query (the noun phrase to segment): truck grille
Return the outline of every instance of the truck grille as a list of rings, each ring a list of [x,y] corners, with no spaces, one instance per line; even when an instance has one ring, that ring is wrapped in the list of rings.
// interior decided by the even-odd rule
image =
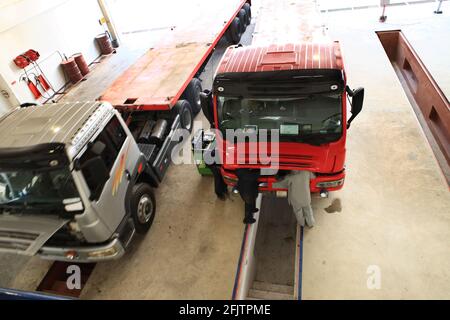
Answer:
[[[36,233],[0,230],[0,249],[8,250],[13,251],[26,251],[40,235]]]
[[[316,166],[316,161],[315,157],[308,155],[280,155],[283,159],[282,163],[271,163],[273,164],[277,164],[282,166],[286,166],[302,168],[311,168]],[[247,161],[251,160],[255,161],[260,159],[258,155],[256,154],[247,154],[246,157]],[[255,165],[256,168],[259,165]],[[254,161],[253,163],[250,164],[254,164]]]
[[[285,157],[282,163],[282,165],[295,167],[302,168],[310,168],[315,167],[316,164],[313,156],[305,155],[290,155]]]
[[[29,248],[30,244],[21,243],[13,242],[9,242],[1,240],[0,241],[0,248],[3,249],[15,251],[17,250],[21,251],[25,251]]]

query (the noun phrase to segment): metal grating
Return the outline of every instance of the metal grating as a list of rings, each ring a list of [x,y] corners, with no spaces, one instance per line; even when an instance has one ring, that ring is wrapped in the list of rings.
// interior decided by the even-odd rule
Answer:
[[[40,235],[35,233],[30,233],[15,231],[0,230],[0,248],[10,251],[22,251],[24,252],[28,250],[32,244]]]

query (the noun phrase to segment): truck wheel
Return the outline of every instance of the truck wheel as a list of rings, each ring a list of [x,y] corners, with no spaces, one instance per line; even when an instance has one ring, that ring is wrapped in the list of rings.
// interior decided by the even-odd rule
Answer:
[[[244,33],[246,29],[247,25],[247,15],[245,10],[243,9],[242,8],[239,12],[238,17],[240,21],[241,33]]]
[[[247,16],[247,25],[250,25],[251,23],[251,5],[249,3],[245,3],[247,4],[244,4],[243,8],[246,12]]]
[[[193,114],[196,115],[199,113],[201,109],[201,105],[200,94],[202,91],[202,86],[200,80],[196,78],[193,78],[187,87],[184,93],[183,92],[182,99],[183,99],[187,100],[190,104],[191,105]]]
[[[148,184],[144,183],[138,183],[133,187],[131,201],[130,206],[131,208],[132,218],[134,222],[136,233],[141,234],[145,234],[150,228],[153,222],[155,216],[156,208],[156,203],[154,193],[152,188]]]
[[[174,107],[174,111],[181,116],[180,117],[181,128],[188,130],[190,132],[192,132],[193,124],[193,115],[192,108],[190,104],[187,100],[179,100]]]
[[[234,44],[238,44],[240,40],[242,34],[241,33],[240,19],[237,17],[235,17],[229,27],[226,35],[229,42]]]

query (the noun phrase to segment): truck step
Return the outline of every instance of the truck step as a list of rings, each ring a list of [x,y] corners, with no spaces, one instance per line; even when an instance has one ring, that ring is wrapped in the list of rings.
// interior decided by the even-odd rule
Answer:
[[[294,293],[294,287],[292,286],[276,284],[265,282],[258,281],[254,281],[253,284],[252,289],[258,290],[261,291],[265,291],[279,293],[293,295]]]
[[[275,292],[258,290],[254,289],[250,289],[249,292],[247,299],[250,300],[294,300],[294,298],[292,294],[287,294]]]

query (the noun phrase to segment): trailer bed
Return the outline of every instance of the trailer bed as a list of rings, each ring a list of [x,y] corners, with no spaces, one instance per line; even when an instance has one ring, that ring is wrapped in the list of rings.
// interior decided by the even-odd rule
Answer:
[[[183,19],[179,19],[156,46],[148,51],[120,76],[116,80],[102,95],[101,99],[109,102],[118,108],[130,110],[168,110],[175,104],[191,80],[197,73],[212,51],[217,43],[224,34],[229,25],[246,1],[240,0],[214,1],[214,5],[205,0],[194,0],[189,2]]]
[[[139,47],[130,48],[126,42],[118,49],[116,53],[106,56],[101,56],[91,67],[91,72],[79,83],[70,87],[70,89],[60,97],[56,99],[59,102],[90,101],[98,100],[101,96],[113,82],[147,51],[147,48]]]

